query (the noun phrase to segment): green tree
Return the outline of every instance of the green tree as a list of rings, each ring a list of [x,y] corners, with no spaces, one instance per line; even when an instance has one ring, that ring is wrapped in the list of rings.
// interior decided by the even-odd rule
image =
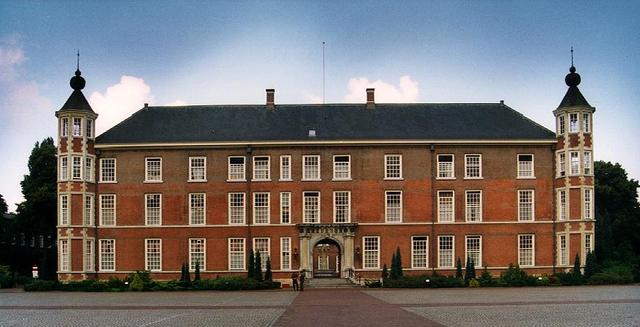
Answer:
[[[248,272],[247,278],[251,278],[255,279],[255,258],[254,254],[253,249],[250,249],[248,261],[248,268],[247,272]]]
[[[194,275],[194,281],[200,281],[201,278],[200,273],[200,264],[198,260],[196,263]]]
[[[584,272],[584,276],[587,280],[589,278],[598,272],[597,260],[595,257],[595,253],[591,251],[590,250],[587,254],[585,264]]]
[[[462,279],[463,277],[462,267],[462,263],[460,257],[457,258],[456,268],[456,272],[455,277],[458,278]]]
[[[264,280],[268,281],[272,281],[273,280],[271,263],[270,258],[268,255],[266,265],[266,270],[264,276]]]
[[[254,274],[254,279],[258,280],[256,281],[261,281],[263,280],[262,271],[262,261],[260,251],[256,251],[255,255]]]
[[[577,252],[574,261],[574,265],[572,271],[573,274],[577,276],[582,276],[582,274],[580,266],[580,257],[578,253]]]
[[[472,258],[468,257],[467,260],[464,277],[465,283],[467,283],[468,284],[471,279],[476,279],[475,264]]]
[[[399,247],[397,247],[396,252],[396,274],[398,279],[402,278],[403,276],[403,271],[401,255]]]
[[[0,195],[0,215],[6,214],[8,211],[8,207],[6,202],[1,193]]]
[[[389,278],[389,272],[386,264],[384,264],[383,267],[381,275],[381,278],[384,280]]]

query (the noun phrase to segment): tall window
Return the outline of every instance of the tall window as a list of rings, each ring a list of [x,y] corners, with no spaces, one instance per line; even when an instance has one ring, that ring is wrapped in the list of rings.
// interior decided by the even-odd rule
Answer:
[[[534,177],[534,156],[531,154],[518,154],[518,161],[517,174],[518,178],[530,178]]]
[[[320,155],[303,155],[303,180],[321,180],[320,173]]]
[[[379,247],[379,236],[364,236],[363,239],[363,269],[379,269],[379,254],[380,256]]]
[[[445,236],[438,236],[438,267],[443,268],[450,268],[454,267],[454,236],[450,235]]]
[[[62,118],[61,121],[61,137],[68,137],[68,136],[69,118]]]
[[[593,234],[587,233],[588,234],[584,234],[584,247],[585,247],[584,251],[585,253],[583,257],[585,257],[586,260],[586,255],[591,252],[593,252]]]
[[[477,222],[482,221],[482,191],[466,191],[466,220],[470,222]]]
[[[535,264],[535,260],[534,255],[535,251],[534,234],[524,234],[522,235],[518,235],[518,251],[519,255],[518,259],[519,265],[524,267],[527,266],[532,266]]]
[[[245,157],[236,157],[228,157],[228,180],[233,181],[246,181],[245,172],[246,172],[245,165]]]
[[[280,180],[285,181],[291,180],[291,156],[289,155],[282,155],[284,156],[280,156]]]
[[[590,127],[590,114],[586,113],[583,113],[582,117],[583,129],[584,133],[590,133],[591,128]]]
[[[93,162],[93,158],[91,157],[86,157],[85,160],[85,173],[84,171],[85,180],[89,182],[93,182],[94,178]]]
[[[565,117],[566,116],[562,115],[558,117],[558,120],[559,134],[561,134],[561,135],[565,133]]]
[[[162,247],[160,239],[145,239],[145,270],[152,271],[161,271],[162,269],[161,259]]]
[[[145,182],[162,182],[162,158],[145,158]]]
[[[587,175],[591,175],[592,173],[592,165],[591,152],[589,151],[585,151],[583,154],[583,166],[584,174]]]
[[[465,237],[466,256],[465,263],[468,263],[469,259],[473,261],[474,267],[482,267],[482,237],[479,235],[470,235]]]
[[[402,179],[402,155],[397,155],[385,155],[385,179]]]
[[[229,224],[245,224],[245,193],[229,193],[228,197],[229,205],[228,204],[229,212]]]
[[[72,156],[72,179],[75,180],[81,180],[82,178],[82,157],[78,156]]]
[[[534,220],[534,190],[518,190],[518,221],[530,221]]]
[[[454,191],[438,191],[438,222],[453,222],[455,219],[455,209]]]
[[[61,181],[65,181],[68,180],[68,157],[66,156],[62,156],[64,157],[60,157],[60,164],[59,177]]]
[[[560,177],[564,177],[566,174],[566,156],[564,152],[560,152],[562,153],[558,153],[558,162],[557,160],[558,168],[558,174]]]
[[[245,238],[229,238],[229,270],[245,270]]]
[[[350,155],[339,155],[333,157],[334,162],[333,173],[333,180],[347,180],[351,179],[350,159]]]
[[[85,195],[84,198],[84,204],[83,221],[83,225],[88,226],[93,226],[94,206],[94,196],[92,195]]]
[[[570,152],[570,174],[573,175],[578,175],[580,172],[580,165],[579,152],[575,151],[571,151],[573,152]]]
[[[589,188],[585,188],[587,189],[583,189],[584,211],[584,219],[592,219],[593,217],[593,190]]]
[[[93,120],[89,119],[87,119],[86,122],[86,134],[87,138],[93,138]]]
[[[95,271],[94,254],[94,240],[92,239],[88,239],[84,240],[84,247],[83,252],[84,250],[83,267],[84,271],[92,272]]]
[[[266,270],[266,265],[267,261],[270,256],[270,238],[266,237],[253,238],[253,248],[256,255],[260,254],[261,264],[261,270],[264,271]]]
[[[254,203],[253,208],[253,216],[254,224],[269,224],[270,220],[270,192],[257,192],[253,194],[253,199]]]
[[[100,160],[100,182],[116,182],[116,158],[104,158]]]
[[[69,217],[69,196],[67,195],[60,195],[59,202],[60,210],[59,217],[60,225],[69,225],[70,222]]]
[[[386,211],[385,218],[386,222],[401,222],[403,217],[402,216],[402,191],[386,191],[385,194]]]
[[[101,194],[100,197],[100,212],[99,210],[100,225],[105,226],[114,226],[116,222],[116,199],[114,194]]]
[[[291,222],[291,193],[289,192],[281,192],[280,195],[280,222],[283,224],[290,224]]]
[[[291,270],[291,238],[289,237],[281,237],[280,240],[281,257],[280,258],[280,269],[283,270]]]
[[[572,133],[577,133],[578,131],[578,114],[576,113],[570,113],[569,116],[569,132]]]
[[[412,242],[412,259],[411,257],[412,264],[412,268],[428,268],[428,236],[414,236],[411,238]]]
[[[465,154],[465,178],[482,178],[481,156],[480,154]]]
[[[320,192],[303,192],[303,219],[304,223],[320,223]]]
[[[111,239],[101,239],[99,245],[99,270],[104,271],[115,271],[115,240]]]
[[[569,260],[567,239],[567,235],[565,234],[559,234],[558,237],[558,265],[563,266],[569,265],[568,264]]]
[[[270,157],[266,156],[257,156],[253,158],[253,179],[258,181],[263,180],[261,181],[266,181],[270,180]]]
[[[205,224],[206,218],[206,193],[189,193],[189,220],[191,225],[201,225]]]
[[[78,137],[82,136],[82,118],[73,118],[73,135],[74,137]]]
[[[567,194],[565,190],[559,190],[558,193],[558,220],[567,220],[568,216],[567,207],[567,198],[566,196]]]
[[[189,157],[189,181],[206,181],[206,157]]]
[[[161,225],[161,194],[145,194],[145,221],[146,225]]]
[[[337,191],[333,193],[334,197],[334,222],[339,223],[345,223],[350,222],[350,195],[351,195],[349,191]]]
[[[437,173],[438,178],[446,179],[451,178],[455,178],[454,160],[454,156],[451,154],[442,154],[437,156],[437,162],[438,160],[437,168],[438,172]]]
[[[194,271],[196,268],[196,264],[199,264],[199,270],[206,270],[206,240],[203,238],[193,238],[189,240],[190,244],[189,249],[189,264],[190,270]]]
[[[69,271],[71,270],[69,240],[65,239],[61,239],[59,242],[60,250],[59,248],[60,257],[60,261],[59,266],[60,271]]]

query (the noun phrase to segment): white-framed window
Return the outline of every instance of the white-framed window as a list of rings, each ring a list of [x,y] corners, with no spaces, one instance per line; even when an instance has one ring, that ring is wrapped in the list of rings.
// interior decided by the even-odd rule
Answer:
[[[270,156],[254,156],[253,159],[253,180],[260,181],[270,181]]]
[[[402,179],[402,155],[398,154],[389,154],[384,156],[385,164],[385,175],[384,179]]]
[[[564,115],[560,115],[559,117],[558,115],[558,134],[563,135],[565,132],[565,117]]]
[[[592,166],[591,151],[584,151],[583,154],[583,170],[585,175],[591,175],[592,173]]]
[[[594,249],[593,238],[593,234],[589,233],[585,233],[584,236],[584,254],[583,256],[585,259],[586,262],[586,255],[593,251]]]
[[[228,242],[229,262],[229,270],[245,270],[245,238],[229,238]]]
[[[564,152],[559,152],[558,155],[557,166],[558,164],[557,172],[558,170],[558,176],[563,177],[566,175],[566,156]]]
[[[572,133],[577,133],[578,131],[578,114],[576,113],[570,113],[569,116],[569,132]]]
[[[380,236],[363,236],[363,269],[379,269],[380,253]]]
[[[73,120],[73,136],[76,137],[81,137],[82,135],[82,118],[74,117]]]
[[[593,219],[593,189],[589,188],[585,188],[584,190],[583,188],[583,203],[584,209],[583,215],[584,219],[588,220]]]
[[[86,134],[87,138],[93,138],[93,120],[89,119],[86,119]]]
[[[206,193],[189,193],[189,223],[192,225],[204,225],[206,222]]]
[[[69,271],[71,270],[70,249],[69,244],[69,240],[67,239],[63,239],[59,240],[59,247],[60,247],[59,251],[60,255],[59,270],[62,271]]]
[[[558,220],[563,221],[568,219],[567,195],[567,194],[566,190],[559,190],[558,193]]]
[[[334,209],[334,222],[339,223],[346,223],[350,222],[351,200],[351,191],[333,191]]]
[[[303,192],[303,223],[320,223],[320,192]]]
[[[465,154],[465,178],[482,178],[482,158],[481,154]]]
[[[228,194],[228,206],[229,224],[245,224],[246,213],[245,204],[245,193],[241,192],[233,192]]]
[[[438,179],[455,179],[455,163],[453,154],[438,154],[437,157],[437,173]]]
[[[162,182],[162,158],[156,157],[151,158],[145,158],[145,182]]]
[[[200,157],[189,157],[189,182],[207,182],[206,171],[206,157],[202,156]]]
[[[69,213],[69,195],[60,195],[59,200],[59,209],[60,207],[59,217],[60,225],[68,225],[70,224]]]
[[[254,224],[270,224],[270,192],[254,192],[253,195],[253,218]]]
[[[115,265],[116,253],[116,245],[114,239],[101,239],[99,243],[99,271],[115,271],[116,267]]]
[[[280,157],[280,180],[283,181],[288,181],[292,180],[291,173],[291,156],[289,155],[283,155],[281,156]]]
[[[482,191],[475,190],[473,191],[465,191],[465,195],[466,201],[465,205],[466,209],[466,221],[471,222],[478,222],[482,221]]]
[[[228,181],[246,181],[245,157],[241,156],[229,156],[228,159]]]
[[[280,220],[281,224],[290,224],[291,222],[291,193],[289,192],[280,192]]]
[[[281,252],[280,261],[280,269],[283,270],[288,271],[286,270],[291,270],[291,237],[281,237],[280,240],[280,248]]]
[[[68,137],[68,136],[69,118],[62,118],[61,121],[61,127],[60,129],[61,137]]]
[[[253,239],[253,249],[256,256],[260,254],[261,264],[261,270],[264,271],[266,270],[267,259],[270,257],[270,238],[266,237],[257,237]]]
[[[84,249],[83,250],[84,254],[83,259],[83,270],[88,272],[92,272],[95,271],[94,252],[94,240],[92,239],[85,239],[83,245]]]
[[[199,264],[199,270],[206,270],[206,239],[202,238],[189,238],[189,267],[191,271],[195,271],[196,267],[196,264]]]
[[[351,180],[351,174],[350,155],[334,155],[333,158],[333,180]]]
[[[428,236],[411,236],[412,246],[412,251],[411,256],[412,268],[428,268]]]
[[[579,152],[575,151],[571,151],[570,154],[570,174],[573,175],[578,175],[580,172],[580,163]]]
[[[86,157],[85,160],[85,169],[84,174],[85,180],[89,182],[93,182],[94,180],[93,157]]]
[[[518,221],[531,221],[535,220],[534,195],[534,190],[518,190]]]
[[[72,156],[72,175],[71,175],[73,180],[82,180],[82,168],[83,170],[82,161],[82,157],[80,156]]]
[[[83,224],[85,226],[93,226],[94,218],[94,196],[92,195],[85,195],[84,198]]]
[[[568,240],[567,234],[558,234],[558,265],[561,266],[567,266],[569,263]]]
[[[99,217],[101,226],[115,226],[116,222],[116,198],[115,194],[101,194],[99,199],[100,204]]]
[[[454,239],[455,239],[453,235],[442,235],[438,237],[438,268],[454,268],[454,260],[455,248]]]
[[[585,133],[589,133],[591,132],[590,115],[589,113],[583,113],[582,118],[583,132]]]
[[[455,222],[455,200],[454,191],[438,191],[438,222]]]
[[[62,181],[67,181],[68,179],[68,158],[67,156],[64,156],[60,157],[59,179]]]
[[[482,267],[482,236],[478,235],[465,235],[465,250],[466,254],[465,263],[466,265],[470,259],[473,260],[474,267]]]
[[[100,158],[100,172],[99,181],[103,183],[110,183],[108,182],[116,183],[116,158]]]
[[[385,222],[402,222],[403,216],[402,191],[385,191]]]
[[[528,266],[535,266],[535,238],[533,234],[522,234],[518,236],[518,260],[519,266],[525,267]]]
[[[534,154],[518,154],[517,157],[518,158],[517,175],[518,178],[534,178]]]
[[[302,180],[321,180],[320,167],[320,155],[303,155],[302,159],[303,161],[303,176]]]
[[[162,215],[162,196],[158,192],[153,194],[145,194],[145,225],[161,225]]]
[[[145,270],[150,271],[162,271],[162,256],[161,258],[162,250],[162,239],[145,239]]]

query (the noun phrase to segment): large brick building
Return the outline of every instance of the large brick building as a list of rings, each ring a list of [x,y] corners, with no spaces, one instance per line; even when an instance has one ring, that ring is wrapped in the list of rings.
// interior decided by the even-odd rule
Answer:
[[[308,276],[378,277],[383,264],[390,264],[392,254],[399,247],[407,274],[454,272],[456,259],[469,260],[496,273],[515,263],[536,275],[570,267],[576,252],[583,259],[594,246],[592,140],[592,115],[594,111],[577,88],[580,78],[573,65],[565,80],[569,88],[556,111],[556,132],[546,129],[501,102],[476,104],[395,104],[374,102],[374,89],[367,89],[366,104],[281,105],[274,102],[274,90],[267,89],[266,105],[219,105],[166,107],[146,106],[99,137],[94,134],[96,115],[81,91],[85,83],[78,70],[70,83],[74,91],[57,114],[59,130],[58,141],[59,174],[58,275],[61,280],[120,277],[137,270],[149,270],[156,279],[178,279],[183,262],[193,270],[198,262],[204,278],[245,273],[250,248],[271,259],[275,279],[286,279],[293,270],[306,269]]]

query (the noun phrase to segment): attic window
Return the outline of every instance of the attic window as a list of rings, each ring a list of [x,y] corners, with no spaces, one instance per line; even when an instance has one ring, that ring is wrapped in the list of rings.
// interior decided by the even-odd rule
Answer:
[[[316,130],[312,129],[311,128],[308,132],[308,137],[316,137]]]

